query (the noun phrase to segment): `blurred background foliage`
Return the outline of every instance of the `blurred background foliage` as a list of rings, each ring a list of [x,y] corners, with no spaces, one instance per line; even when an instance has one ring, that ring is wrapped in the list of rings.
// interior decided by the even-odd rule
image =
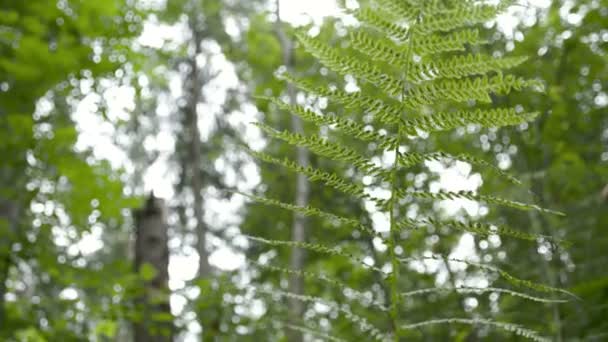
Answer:
[[[295,198],[295,175],[284,170],[255,165],[242,146],[246,142],[279,156],[292,156],[296,152],[279,144],[268,144],[248,122],[262,120],[276,128],[289,128],[291,117],[258,96],[285,96],[285,85],[273,76],[283,63],[273,2],[201,0],[157,1],[114,0],[102,1],[29,1],[9,0],[0,2],[0,341],[126,341],[132,339],[131,324],[139,315],[132,302],[149,274],[134,272],[131,260],[133,232],[131,209],[139,207],[145,194],[153,189],[168,200],[172,261],[170,266],[173,318],[178,340],[228,341],[286,340],[280,324],[289,307],[278,299],[248,292],[249,285],[273,284],[286,290],[287,276],[257,264],[289,265],[289,251],[280,248],[269,252],[249,245],[241,234],[289,240],[293,217],[289,211],[247,202],[233,191],[262,194],[288,202]],[[448,210],[445,204],[419,203],[408,205],[408,216],[436,212],[458,216],[483,216],[518,229],[565,239],[573,245],[564,250],[543,241],[529,243],[437,231],[429,237],[413,233],[404,244],[406,252],[419,255],[427,251],[447,253],[463,247],[524,277],[568,289],[581,299],[556,307],[490,295],[413,297],[407,303],[408,321],[421,321],[438,312],[447,317],[464,309],[471,318],[482,314],[506,321],[524,322],[558,341],[602,341],[608,339],[608,234],[608,52],[608,0],[536,2],[519,6],[512,27],[497,34],[488,25],[489,52],[531,56],[516,72],[546,82],[546,94],[517,94],[494,101],[540,111],[541,118],[527,125],[499,130],[470,127],[413,142],[412,150],[438,147],[453,154],[462,151],[490,160],[524,180],[524,190],[510,186],[495,175],[461,165],[455,168],[463,178],[481,179],[481,187],[506,197],[530,201],[567,213],[565,218],[546,217],[504,209]],[[331,275],[380,299],[386,294],[372,274],[354,272],[344,260],[307,254],[306,269]],[[363,204],[312,183],[310,204],[372,224],[373,216]],[[378,266],[386,260],[385,252],[375,241],[340,230],[326,236],[333,223],[309,218],[306,239],[361,244]],[[464,284],[478,274],[465,268],[455,270],[443,268],[411,270],[403,280],[402,288],[423,288],[445,283]],[[411,337],[423,341],[507,339],[511,336],[472,327],[422,329]],[[308,303],[303,319],[353,342],[360,338],[347,320],[329,315],[322,307]],[[353,81],[336,77],[296,46],[293,73],[324,83],[344,86]],[[350,23],[346,17],[324,17],[307,25],[334,45],[342,45]],[[444,165],[441,171],[424,164],[403,175],[421,188],[437,186],[454,165]],[[305,294],[346,302],[343,289],[327,287],[306,279]],[[344,109],[298,94],[298,101],[340,115]],[[311,155],[311,164],[357,178],[349,166],[329,165]],[[188,272],[201,254],[211,265],[210,273]],[[386,329],[387,320],[370,315],[365,318]],[[353,142],[352,148],[373,152],[377,147]],[[97,130],[109,132],[104,140],[86,137]],[[104,144],[113,144],[119,152],[97,153]],[[291,37],[293,26],[284,22],[281,27]],[[192,134],[192,121],[201,129]],[[192,158],[193,145],[201,158]],[[207,242],[200,247],[201,230]]]

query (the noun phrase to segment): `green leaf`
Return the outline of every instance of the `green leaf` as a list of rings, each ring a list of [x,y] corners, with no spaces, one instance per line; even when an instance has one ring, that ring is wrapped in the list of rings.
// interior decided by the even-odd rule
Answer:
[[[144,263],[140,266],[139,273],[140,277],[145,281],[150,281],[156,277],[158,273],[156,269],[152,264],[148,263]]]
[[[99,337],[105,337],[111,339],[115,338],[118,330],[118,325],[115,321],[107,320],[103,320],[98,323],[97,324],[95,328],[95,335]]]

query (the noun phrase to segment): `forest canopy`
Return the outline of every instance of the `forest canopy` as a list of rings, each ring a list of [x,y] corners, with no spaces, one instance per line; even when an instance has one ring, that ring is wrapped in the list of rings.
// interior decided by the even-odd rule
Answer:
[[[198,0],[22,1],[0,1],[0,341],[290,341],[602,341],[608,339],[608,234],[608,67],[608,1],[422,0],[347,0],[329,1],[263,0]]]

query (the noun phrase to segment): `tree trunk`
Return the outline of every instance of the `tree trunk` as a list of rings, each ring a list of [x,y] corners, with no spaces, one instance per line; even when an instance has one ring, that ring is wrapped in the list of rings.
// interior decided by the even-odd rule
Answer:
[[[198,124],[199,115],[198,117],[197,107],[201,99],[201,92],[203,87],[200,67],[198,66],[197,57],[202,53],[201,48],[201,44],[202,38],[195,18],[189,18],[189,26],[191,31],[194,48],[194,52],[189,61],[190,67],[190,74],[187,81],[188,95],[188,103],[185,109],[187,127],[189,132],[189,155],[190,163],[189,167],[190,175],[190,187],[193,194],[193,208],[196,224],[195,228],[197,239],[197,251],[199,255],[199,262],[198,277],[207,277],[211,272],[211,267],[208,261],[209,256],[206,247],[206,239],[207,227],[204,221],[204,204],[202,193],[204,186],[201,167],[202,165],[201,155],[202,151],[201,144],[201,136]]]
[[[293,52],[293,43],[287,36],[282,27],[282,23],[279,11],[279,0],[276,1],[277,29],[277,34],[281,44],[283,56],[283,63],[288,71],[294,69],[295,65],[295,60]],[[298,206],[308,206],[309,198],[310,187],[306,176],[302,174],[297,174],[295,197],[295,204]],[[291,240],[297,242],[306,242],[306,217],[298,213],[294,213],[291,235]],[[292,298],[288,298],[288,321],[292,324],[298,324],[302,319],[304,312],[304,303]],[[290,257],[290,269],[298,271],[304,269],[305,255],[305,251],[300,248],[293,248]],[[293,275],[289,279],[289,291],[300,295],[304,293],[304,283],[303,278]],[[310,164],[308,152],[305,148],[296,147],[296,158],[299,165],[306,167]],[[304,134],[304,129],[301,119],[297,115],[292,115],[291,123],[293,132],[299,134]],[[289,342],[300,342],[304,339],[301,332],[290,329],[286,332]],[[296,94],[296,90],[292,83],[288,83],[287,88],[290,104],[294,105],[297,103]]]
[[[18,206],[12,201],[0,199],[0,331],[5,329],[6,322],[5,301],[5,297],[7,289],[6,284],[10,269],[11,263],[11,250],[15,235],[18,217]]]
[[[166,208],[163,200],[156,198],[151,194],[146,203],[145,207],[135,212],[136,230],[135,253],[135,268],[145,279],[147,271],[142,271],[142,267],[148,268],[152,267],[156,271],[145,281],[143,295],[138,301],[142,316],[142,320],[135,323],[134,332],[134,342],[167,342],[172,341],[173,329],[170,307],[168,283],[168,266],[169,260],[168,237],[168,227],[166,221]]]

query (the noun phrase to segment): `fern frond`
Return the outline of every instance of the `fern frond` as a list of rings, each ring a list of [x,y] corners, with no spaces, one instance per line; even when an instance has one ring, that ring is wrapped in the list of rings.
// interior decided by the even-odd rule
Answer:
[[[459,154],[455,156],[441,151],[437,152],[429,153],[418,153],[412,152],[404,153],[400,153],[399,157],[399,162],[401,166],[407,168],[425,161],[460,161],[469,163],[475,166],[486,167],[490,169],[503,178],[515,185],[521,185],[522,182],[508,173],[502,170],[496,166],[482,159],[467,155],[468,154]]]
[[[289,329],[290,329],[321,338],[326,341],[337,342],[346,342],[348,341],[328,334],[324,332],[318,330],[312,329],[302,325],[297,325],[289,323],[288,323],[281,324]]]
[[[361,258],[354,255],[346,251],[338,246],[334,247],[329,247],[325,245],[314,243],[299,242],[287,240],[273,240],[247,235],[242,235],[246,238],[252,241],[268,245],[270,246],[281,247],[300,248],[306,250],[312,251],[317,253],[342,257],[349,260],[353,263],[372,270],[385,276],[389,274],[382,269],[367,263]]]
[[[389,36],[399,41],[403,42],[407,41],[409,34],[409,30],[401,25],[397,24],[385,19],[385,17],[377,12],[372,10],[368,8],[364,8],[359,10],[353,11],[351,12],[354,16],[356,18],[363,23],[376,29],[387,36]]]
[[[402,3],[410,8],[415,9],[420,14],[425,15],[429,15],[436,14],[451,8],[449,5],[453,5],[440,0],[428,0],[424,1],[418,0],[403,0]]]
[[[522,287],[541,292],[548,293],[563,294],[573,298],[578,299],[578,297],[572,293],[566,290],[530,281],[525,279],[521,279],[500,268],[490,265],[464,259],[447,257],[440,255],[431,255],[433,256],[412,257],[402,258],[398,259],[403,263],[407,263],[413,261],[435,260],[445,262],[455,262],[462,263],[466,265],[478,268],[485,271],[489,271],[499,275],[511,284],[517,287]]]
[[[444,34],[418,35],[412,38],[412,47],[415,54],[422,55],[437,54],[446,52],[463,51],[465,50],[465,45],[470,45],[470,46],[486,44],[489,42],[481,38],[478,29],[465,29]]]
[[[498,58],[491,56],[480,54],[467,54],[469,55],[457,56],[442,60],[434,60],[412,65],[412,70],[408,76],[409,81],[417,83],[432,79],[445,78],[458,78],[486,74],[490,72],[500,72],[500,71],[513,68],[525,62],[528,57],[508,57]]]
[[[437,319],[429,320],[417,323],[402,325],[399,329],[406,330],[412,330],[434,325],[453,324],[478,325],[482,325],[489,326],[510,332],[522,337],[524,337],[539,342],[550,342],[551,340],[545,337],[539,335],[537,331],[525,328],[520,325],[489,320],[477,318],[472,319],[468,318],[447,318],[443,319]]]
[[[354,58],[342,56],[333,49],[326,45],[309,36],[305,33],[297,33],[296,35],[306,50],[315,57],[328,68],[342,75],[351,74],[357,78],[361,78],[374,85],[386,93],[397,97],[403,91],[404,83],[400,80],[392,77],[369,63],[361,62]]]
[[[277,99],[268,99],[281,110],[287,111],[318,127],[328,127],[341,133],[325,138],[320,134],[310,136],[277,130],[264,124],[256,125],[269,136],[308,150],[327,159],[357,167],[356,178],[363,174],[373,176],[373,182],[389,192],[391,196],[371,197],[373,189],[342,176],[258,152],[251,153],[263,161],[282,166],[365,202],[372,201],[389,219],[388,233],[382,234],[354,219],[343,217],[309,206],[299,206],[261,197],[249,197],[260,203],[285,209],[306,216],[313,216],[328,220],[341,228],[350,228],[380,239],[387,247],[385,264],[368,263],[360,243],[338,243],[331,245],[323,239],[305,242],[244,236],[254,244],[310,251],[350,262],[353,268],[364,267],[382,276],[375,280],[386,287],[387,303],[375,302],[367,305],[380,309],[390,322],[393,335],[381,332],[362,317],[351,312],[349,307],[317,297],[273,290],[269,294],[310,302],[322,302],[344,315],[351,324],[363,326],[363,330],[375,339],[401,341],[405,331],[440,324],[460,324],[481,325],[512,332],[516,335],[539,341],[547,340],[535,331],[513,324],[478,318],[443,318],[402,325],[403,297],[444,292],[478,294],[493,292],[541,303],[563,303],[565,296],[576,297],[568,291],[518,278],[502,269],[489,264],[438,255],[407,258],[397,254],[405,231],[428,227],[452,229],[481,236],[499,235],[538,243],[547,241],[563,247],[566,242],[543,235],[512,229],[507,226],[465,221],[454,218],[443,220],[432,218],[404,219],[397,216],[405,200],[446,200],[465,199],[522,210],[531,210],[560,215],[564,214],[536,205],[470,191],[445,191],[433,192],[401,187],[403,169],[428,161],[452,162],[461,161],[480,169],[489,169],[513,185],[522,185],[521,181],[492,163],[465,153],[455,154],[434,150],[400,152],[402,145],[419,136],[470,125],[497,127],[520,124],[533,120],[539,113],[522,113],[518,108],[488,109],[484,108],[427,114],[454,102],[472,105],[493,102],[493,95],[503,95],[529,88],[536,90],[544,88],[542,82],[502,73],[525,62],[526,57],[494,57],[465,51],[469,46],[487,43],[474,26],[493,19],[514,0],[499,0],[496,6],[480,0],[372,0],[357,10],[350,11],[363,25],[348,37],[354,54],[343,54],[341,50],[299,31],[295,34],[302,46],[326,67],[342,75],[350,75],[377,88],[368,95],[366,85],[353,93],[336,84],[318,86],[285,73],[276,76],[307,93],[360,113],[350,118],[321,113],[304,105],[289,104]],[[498,287],[429,288],[403,292],[404,283],[399,275],[409,262],[427,260],[462,263],[490,280],[498,278],[501,283],[509,283],[514,290]],[[301,269],[291,269],[267,265],[258,265],[274,272],[318,281],[342,290],[347,299],[363,300],[367,295],[352,289],[339,279]],[[350,138],[372,143],[384,152],[394,153],[389,167],[349,146]],[[295,324],[296,330],[314,335],[316,331]],[[366,26],[374,27],[375,32],[365,33]]]
[[[407,63],[408,57],[405,49],[398,46],[388,39],[380,39],[372,36],[364,31],[361,30],[350,33],[349,38],[353,48],[369,56],[374,60],[386,62],[398,68],[404,68]]]
[[[393,0],[377,0],[376,3],[387,12],[392,14],[392,16],[401,19],[405,19],[409,21],[413,20],[418,16],[420,12],[417,8],[412,6],[405,1]]]
[[[418,229],[424,227],[432,226],[440,229],[446,227],[450,227],[459,231],[471,233],[471,234],[485,237],[495,235],[506,237],[510,237],[522,240],[535,242],[540,241],[546,241],[566,249],[570,246],[570,242],[554,238],[550,236],[539,234],[533,234],[514,229],[501,225],[496,225],[479,222],[470,222],[455,220],[438,220],[430,217],[425,219],[403,219],[396,223],[401,230]]]
[[[542,298],[544,297],[533,296],[525,293],[503,288],[491,287],[470,287],[465,286],[456,288],[448,287],[437,287],[421,289],[402,293],[401,296],[406,297],[435,293],[454,292],[464,294],[474,294],[495,293],[499,293],[521,298],[535,302],[546,303],[563,303],[568,302],[568,300],[560,299]]]
[[[492,5],[481,4],[472,6],[469,4],[463,4],[454,8],[427,8],[426,13],[421,23],[412,28],[419,34],[430,34],[436,32],[447,32],[455,29],[487,22],[495,18],[501,12],[506,8],[504,3],[496,6]]]
[[[374,340],[381,341],[388,341],[390,336],[382,332],[367,320],[367,319],[352,312],[348,306],[344,304],[341,305],[336,302],[317,297],[297,294],[276,289],[268,290],[257,288],[253,288],[256,292],[265,294],[271,296],[279,296],[285,298],[290,298],[304,302],[315,303],[320,303],[325,305],[336,311],[341,312],[343,316],[364,333],[369,334]]]
[[[394,104],[388,103],[373,97],[367,96],[359,92],[348,92],[328,87],[318,87],[313,85],[309,82],[294,77],[286,73],[281,73],[278,77],[293,84],[299,88],[317,96],[327,97],[330,101],[338,103],[343,105],[349,109],[361,110],[372,115],[379,121],[386,124],[394,124],[398,123],[402,114],[404,107],[399,104]]]
[[[480,201],[484,202],[522,210],[535,210],[541,212],[560,216],[564,216],[565,214],[561,212],[543,208],[538,205],[509,200],[495,196],[478,194],[471,191],[460,191],[456,192],[446,191],[431,192],[425,191],[411,191],[397,190],[401,198],[406,198],[410,196],[417,198],[440,200],[446,200],[465,199],[475,201]]]
[[[368,159],[360,155],[354,150],[337,143],[331,142],[325,139],[315,135],[307,136],[286,131],[279,131],[263,123],[252,123],[261,129],[270,136],[284,141],[294,146],[299,146],[307,148],[314,153],[327,158],[351,164],[367,174],[372,175],[381,175],[386,172],[382,167],[378,166]]]
[[[566,216],[563,212],[558,211],[541,207],[537,205],[510,200],[499,197],[488,195],[483,195],[468,193],[464,192],[464,196],[470,199],[477,198],[477,200],[486,202],[486,203],[499,205],[513,208],[523,210],[534,210],[545,213],[560,216]]]
[[[347,292],[349,296],[353,297],[363,303],[369,302],[370,305],[382,311],[387,312],[389,309],[380,302],[374,299],[370,299],[363,293],[350,287],[339,280],[330,277],[326,275],[307,271],[302,271],[279,267],[270,265],[266,265],[255,262],[252,262],[257,266],[271,271],[289,275],[295,275],[295,276],[307,279],[324,282],[332,286],[337,289],[340,289],[342,293]]]
[[[410,65],[410,70],[406,77],[408,81],[418,83],[432,79],[443,78],[458,78],[486,74],[490,72],[497,72],[513,68],[523,63],[527,60],[527,56],[509,57],[498,58],[482,54],[468,54],[437,60],[431,57],[429,61]],[[405,67],[411,57],[406,54],[406,49],[397,46],[389,40],[374,38],[360,30],[350,34],[350,40],[356,50],[360,51],[376,60],[382,61],[401,69]]]
[[[410,8],[415,9],[420,15],[427,16],[431,16],[443,13],[447,11],[452,11],[457,9],[461,9],[468,8],[464,6],[470,6],[475,4],[475,1],[469,0],[391,0],[394,1],[401,1],[405,5]]]
[[[470,265],[478,267],[478,268],[493,271],[497,273],[502,277],[512,284],[516,286],[524,287],[541,292],[550,293],[560,293],[566,295],[575,299],[580,300],[576,295],[566,290],[534,282],[524,279],[520,279],[501,269],[490,265],[486,265],[473,262],[468,262]],[[459,261],[457,260],[451,260],[454,261]]]
[[[465,126],[469,124],[477,124],[486,127],[497,127],[517,125],[534,120],[540,114],[536,112],[518,113],[515,108],[498,108],[484,110],[480,109],[468,111],[442,112],[429,115],[425,115],[406,120],[404,124],[404,131],[409,135],[414,136],[418,134],[418,131],[423,131],[431,133],[450,130],[456,128]]]
[[[394,148],[397,143],[397,139],[393,137],[389,137],[372,130],[368,129],[364,126],[357,123],[351,120],[347,120],[334,115],[328,115],[318,114],[299,105],[290,105],[275,98],[266,98],[281,109],[292,113],[300,117],[304,120],[312,123],[318,126],[330,126],[343,132],[351,137],[359,139],[363,141],[368,141],[377,143],[380,148],[387,149]]]
[[[366,193],[364,186],[345,179],[335,174],[326,172],[309,166],[305,167],[298,164],[293,161],[286,158],[282,159],[276,158],[261,152],[250,151],[249,153],[253,156],[262,161],[283,167],[291,171],[303,174],[311,181],[318,181],[343,193],[362,199],[376,200]]]
[[[450,79],[442,79],[435,81],[427,82],[412,88],[406,95],[405,103],[411,107],[433,104],[438,101],[443,101],[466,102],[471,100],[475,100],[485,103],[491,103],[490,93],[502,95],[507,94],[513,90],[519,91],[528,87],[542,90],[543,84],[537,80],[529,80],[511,75],[504,76],[500,74],[490,77],[486,75],[480,77],[454,80]]]
[[[259,203],[266,205],[285,209],[301,215],[309,217],[312,216],[325,219],[331,222],[335,222],[342,227],[351,227],[367,234],[370,236],[377,237],[384,240],[384,236],[380,233],[364,225],[358,220],[348,218],[331,213],[309,206],[299,206],[264,197],[251,195],[242,193],[237,193]]]

